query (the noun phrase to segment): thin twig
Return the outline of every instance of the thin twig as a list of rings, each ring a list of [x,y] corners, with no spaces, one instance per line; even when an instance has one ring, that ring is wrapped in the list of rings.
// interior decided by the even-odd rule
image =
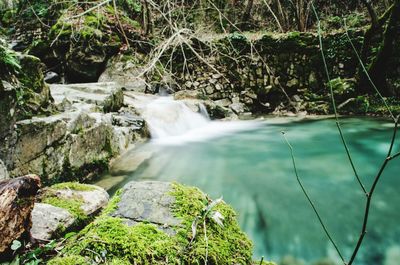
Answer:
[[[320,51],[321,53],[325,71],[327,78],[329,86],[331,97],[332,105],[334,112],[336,123],[340,136],[342,142],[346,152],[349,161],[351,165],[353,171],[358,183],[363,191],[365,195],[367,192],[359,176],[355,166],[349,149],[343,133],[339,119],[334,95],[333,91],[333,87],[328,69],[326,59],[324,52],[322,38],[320,22],[318,14],[315,8],[313,3],[311,1],[311,6],[316,17],[317,21],[318,31],[318,35],[320,47]]]
[[[373,183],[370,190],[367,195],[367,198],[362,226],[360,235],[349,262],[348,265],[352,265],[357,255],[362,243],[366,233],[367,233],[367,227],[370,209],[372,197],[376,188],[377,185],[386,167],[389,162],[390,161],[399,155],[400,155],[400,152],[398,155],[392,156],[391,155],[396,137],[397,132],[399,123],[398,124],[399,118],[398,116],[395,121],[395,125],[390,145],[387,156],[382,164],[380,169],[377,175],[376,175]]]
[[[288,140],[286,136],[285,132],[282,132],[283,137],[290,150],[290,153],[294,170],[298,184],[299,184],[302,190],[318,219],[325,233],[329,240],[333,245],[336,251],[340,257],[344,264],[346,264],[346,263],[342,254],[337,245],[333,239],[326,226],[314,204],[304,186],[299,176],[295,159],[293,147],[292,146]]]
[[[395,116],[393,114],[390,108],[387,103],[387,102],[378,89],[370,76],[367,69],[366,69],[365,65],[360,56],[349,35],[346,22],[346,19],[344,19],[344,26],[347,38],[350,43],[355,54],[364,72],[368,79],[368,80],[384,104],[390,115],[393,120],[395,120]]]

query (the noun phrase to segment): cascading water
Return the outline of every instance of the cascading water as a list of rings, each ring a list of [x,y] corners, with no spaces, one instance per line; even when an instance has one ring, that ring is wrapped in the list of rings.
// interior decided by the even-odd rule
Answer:
[[[206,125],[209,121],[207,111],[205,116],[204,113],[193,112],[184,102],[176,101],[169,97],[161,97],[153,101],[148,104],[145,109],[143,115],[149,126],[153,138],[162,138],[181,135],[189,131]]]
[[[164,144],[181,144],[187,142],[197,142],[212,138],[221,136],[235,132],[254,128],[260,125],[260,122],[240,121],[232,121],[228,122],[220,121],[211,121],[205,106],[199,102],[195,104],[198,111],[194,111],[183,101],[177,101],[172,99],[172,97],[160,97],[146,104],[143,110],[142,114],[148,125],[154,142]]]

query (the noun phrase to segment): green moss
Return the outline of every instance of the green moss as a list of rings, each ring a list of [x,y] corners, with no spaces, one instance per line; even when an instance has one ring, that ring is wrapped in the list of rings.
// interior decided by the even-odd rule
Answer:
[[[83,257],[78,255],[70,255],[68,256],[62,257],[58,257],[52,260],[47,263],[49,265],[56,265],[60,264],[67,265],[87,265],[91,264]]]
[[[76,196],[72,198],[68,198],[58,197],[56,193],[52,190],[48,190],[46,194],[42,198],[42,203],[45,203],[68,210],[77,220],[79,223],[88,219],[88,216],[82,211],[81,207],[83,203],[83,199],[77,196]]]
[[[63,183],[56,184],[52,186],[51,187],[51,188],[56,189],[69,189],[79,191],[90,191],[95,190],[95,187],[91,186],[93,185],[82,184],[78,182],[65,182]]]
[[[134,226],[127,226],[124,219],[108,216],[111,212],[115,210],[120,199],[120,191],[115,195],[101,216],[85,228],[76,236],[71,238],[62,252],[63,257],[59,257],[51,261],[50,265],[66,264],[63,259],[79,256],[83,262],[92,261],[101,257],[102,263],[109,264],[203,264],[206,258],[206,252],[208,252],[208,264],[252,264],[252,245],[243,232],[241,232],[237,222],[235,213],[232,208],[223,202],[219,203],[213,210],[218,211],[225,217],[223,227],[206,217],[205,222],[207,232],[208,244],[204,238],[203,221],[199,222],[197,227],[198,235],[192,239],[192,223],[197,217],[202,215],[210,200],[198,189],[175,184],[170,194],[177,199],[172,209],[174,215],[182,221],[182,225],[175,227],[176,235],[171,236],[162,231],[156,225],[145,223],[139,223]]]
[[[215,222],[206,218],[205,222],[208,240],[208,245],[203,234],[196,236],[193,244],[186,254],[186,259],[189,264],[204,263],[204,258],[208,250],[208,261],[213,264],[247,264],[251,263],[252,249],[252,243],[241,230],[237,222],[234,210],[224,202],[216,205],[213,210],[220,212],[224,218],[224,226],[222,227]],[[198,188],[188,187],[178,184],[174,184],[174,188],[171,194],[176,198],[176,202],[173,211],[176,217],[180,218],[185,228],[179,230],[182,239],[193,237],[191,227],[195,216],[201,215],[209,200]],[[197,231],[204,231],[203,222],[197,226]]]
[[[104,208],[102,212],[102,216],[106,216],[110,214],[118,208],[118,203],[120,202],[121,198],[120,196],[122,192],[122,190],[118,190],[111,199],[108,204],[106,208]]]
[[[101,157],[98,159],[94,160],[90,163],[85,164],[78,168],[72,167],[69,161],[68,157],[65,158],[62,169],[59,175],[58,175],[53,178],[47,180],[45,176],[43,182],[45,186],[55,185],[55,183],[70,182],[87,182],[91,180],[95,179],[102,173],[108,169],[109,165],[110,156],[105,157]]]

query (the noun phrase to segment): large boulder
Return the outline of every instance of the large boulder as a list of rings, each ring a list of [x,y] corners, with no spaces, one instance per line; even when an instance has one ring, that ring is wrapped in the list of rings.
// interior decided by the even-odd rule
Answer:
[[[99,82],[115,82],[124,87],[126,90],[144,93],[147,91],[147,86],[146,81],[144,77],[140,77],[141,69],[138,67],[137,58],[129,57],[125,55],[120,54],[110,59],[104,72],[99,76]]]
[[[221,199],[213,200],[196,188],[163,182],[145,181],[147,182],[131,182],[115,195],[101,216],[83,230],[75,237],[71,238],[59,256],[49,261],[50,265],[64,264],[72,260],[78,261],[82,264],[102,263],[115,264],[234,264],[252,264],[252,244],[243,232],[239,228],[234,210]]]
[[[92,185],[82,184],[74,182],[56,184],[48,188],[43,189],[37,199],[39,202],[35,204],[32,213],[32,226],[31,233],[33,238],[37,240],[47,240],[61,235],[65,232],[74,227],[81,226],[89,221],[93,216],[97,214],[107,205],[109,198],[108,193],[102,188]]]
[[[41,185],[40,178],[34,174],[9,180],[1,180],[0,183],[0,259],[1,257],[1,253],[7,252],[13,241],[22,238],[29,239],[29,232],[32,224],[31,221],[31,212],[33,208],[36,194]]]

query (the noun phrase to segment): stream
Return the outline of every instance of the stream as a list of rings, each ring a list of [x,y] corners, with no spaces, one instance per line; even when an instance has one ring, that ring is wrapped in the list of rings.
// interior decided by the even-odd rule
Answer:
[[[336,264],[340,264],[338,256],[329,242],[297,182],[288,147],[281,135],[281,130],[285,132],[294,149],[299,174],[327,226],[345,257],[350,257],[359,235],[364,214],[365,196],[354,176],[333,119],[325,118],[284,118],[268,117],[264,119],[249,121],[209,121],[204,109],[199,113],[192,112],[184,103],[165,98],[160,98],[150,103],[143,113],[149,125],[153,139],[147,143],[130,150],[114,162],[109,172],[98,184],[108,189],[111,194],[131,180],[151,180],[174,181],[199,187],[213,198],[223,197],[237,212],[241,227],[254,242],[255,258],[263,256],[268,260],[280,261],[285,258],[292,257],[310,264],[328,257]],[[355,264],[366,265],[400,265],[400,192],[400,158],[390,162],[383,174],[373,198],[367,234]],[[370,187],[387,153],[394,125],[387,120],[364,118],[342,118],[343,129],[357,169],[362,181],[366,187]],[[394,151],[400,151],[400,145],[396,143]]]

